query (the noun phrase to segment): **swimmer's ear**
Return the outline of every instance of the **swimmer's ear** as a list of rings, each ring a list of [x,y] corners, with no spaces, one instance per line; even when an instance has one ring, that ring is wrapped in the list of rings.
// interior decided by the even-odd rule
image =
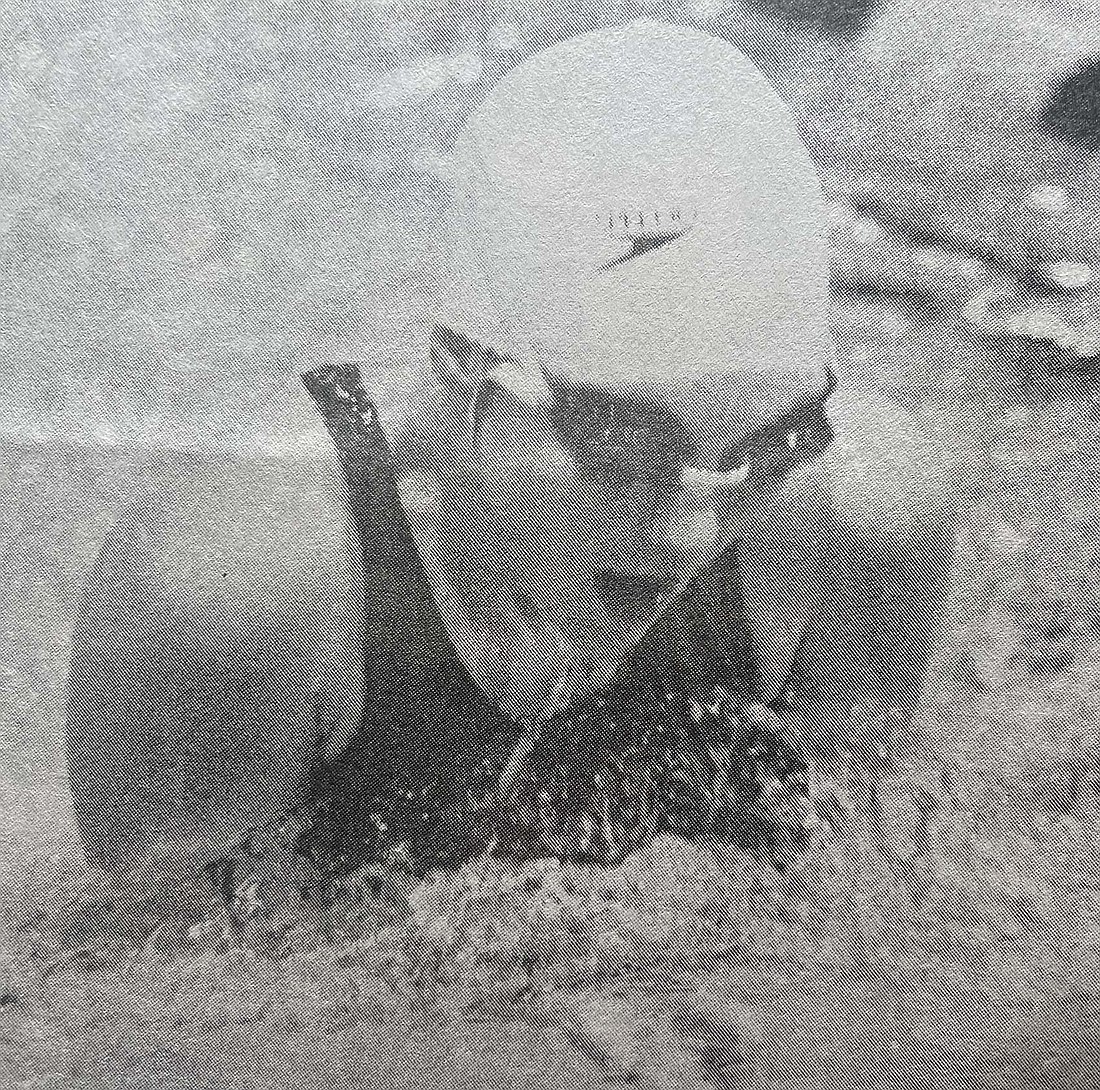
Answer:
[[[438,324],[432,327],[428,343],[428,353],[432,373],[441,387],[469,404],[477,395],[486,375],[493,370],[492,356],[488,349],[453,329]]]
[[[452,391],[461,390],[471,405],[475,430],[479,428],[481,419],[494,397],[500,395],[517,400],[528,407],[541,407],[553,398],[540,372],[525,367],[513,357],[496,351],[444,325],[436,324],[431,331],[429,343],[431,365],[438,381]]]
[[[467,390],[472,396],[476,394],[488,374],[498,366],[501,356],[491,349],[444,325],[434,324],[429,339],[429,352],[433,372],[442,385],[453,388],[457,385]]]

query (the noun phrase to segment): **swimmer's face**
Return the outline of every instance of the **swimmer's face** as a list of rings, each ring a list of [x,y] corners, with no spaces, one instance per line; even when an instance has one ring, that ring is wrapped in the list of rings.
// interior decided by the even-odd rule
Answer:
[[[699,428],[667,406],[579,384],[564,386],[544,374],[541,380],[505,370],[494,375],[484,390],[477,411],[479,463],[490,501],[499,515],[518,581],[534,582],[541,610],[556,612],[571,631],[585,631],[602,643],[634,642],[700,571],[747,533],[777,495],[789,470],[820,455],[832,436],[821,408],[831,376],[792,397],[784,390],[779,410],[762,422],[731,417],[726,431],[711,417]]]

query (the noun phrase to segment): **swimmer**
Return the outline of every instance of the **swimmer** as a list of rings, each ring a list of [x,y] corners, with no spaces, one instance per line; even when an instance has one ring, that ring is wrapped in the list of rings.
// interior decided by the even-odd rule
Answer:
[[[950,549],[947,482],[934,446],[880,392],[854,387],[833,355],[828,322],[825,212],[816,173],[786,107],[756,68],[732,47],[698,31],[641,22],[568,40],[533,57],[504,78],[470,119],[454,147],[453,268],[418,367],[374,390],[374,376],[318,368],[289,412],[326,453],[297,461],[231,461],[203,468],[184,489],[135,504],[109,538],[91,575],[76,629],[68,701],[68,761],[80,829],[90,862],[115,869],[179,844],[213,861],[257,827],[322,794],[329,809],[387,826],[378,799],[401,795],[400,821],[422,824],[420,842],[443,835],[434,817],[492,792],[549,725],[584,753],[577,709],[598,706],[648,649],[663,648],[661,669],[709,675],[692,645],[667,633],[700,630],[740,704],[787,708],[805,737],[840,735],[855,706],[908,707],[922,677]],[[354,838],[355,821],[335,825]]]

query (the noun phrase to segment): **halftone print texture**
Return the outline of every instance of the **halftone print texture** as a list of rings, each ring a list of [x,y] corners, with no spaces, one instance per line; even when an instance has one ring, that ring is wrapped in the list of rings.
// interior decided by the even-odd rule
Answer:
[[[488,1],[148,0],[129,5],[41,0],[0,11],[0,458],[0,1088],[349,1087],[1052,1088],[1100,1085],[1100,534],[1100,15],[1093,0]]]

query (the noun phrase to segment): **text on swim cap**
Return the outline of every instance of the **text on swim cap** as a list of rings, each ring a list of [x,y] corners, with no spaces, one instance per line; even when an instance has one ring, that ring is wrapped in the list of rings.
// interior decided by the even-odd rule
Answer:
[[[697,219],[696,209],[677,206],[663,208],[639,209],[614,209],[600,215],[610,234],[617,237],[630,238],[648,234],[677,234],[687,230]]]

